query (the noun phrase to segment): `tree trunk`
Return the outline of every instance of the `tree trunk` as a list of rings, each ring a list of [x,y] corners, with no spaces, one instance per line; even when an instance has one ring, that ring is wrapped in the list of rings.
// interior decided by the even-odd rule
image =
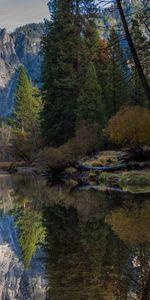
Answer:
[[[76,43],[77,41],[76,50],[76,66],[77,76],[78,78],[77,82],[76,97],[79,98],[80,94],[80,35],[81,27],[80,29],[81,23],[80,25],[81,20],[80,17],[81,19],[80,12],[80,0],[76,0],[76,14],[75,18],[76,24]]]
[[[122,6],[121,0],[116,0],[117,5],[120,15],[122,21],[126,36],[127,40],[128,43],[134,60],[138,73],[139,76],[143,86],[145,92],[149,103],[149,108],[150,106],[150,88],[148,84],[147,80],[144,74],[143,69],[140,62],[137,52],[132,39],[128,26],[125,16]]]

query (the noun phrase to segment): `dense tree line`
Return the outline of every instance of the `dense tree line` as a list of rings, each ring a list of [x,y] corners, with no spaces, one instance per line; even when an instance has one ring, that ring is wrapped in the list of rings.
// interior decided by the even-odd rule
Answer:
[[[85,120],[91,123],[97,122],[101,128],[104,128],[108,119],[118,112],[121,107],[127,105],[138,105],[147,106],[148,102],[143,87],[143,83],[139,77],[139,72],[134,63],[135,59],[132,55],[132,49],[126,43],[126,47],[122,46],[119,37],[119,33],[113,27],[109,32],[108,38],[104,41],[99,31],[98,26],[99,18],[96,1],[49,1],[49,8],[52,21],[48,23],[47,33],[43,40],[43,55],[44,59],[43,72],[43,95],[44,103],[42,128],[45,135],[45,140],[47,145],[58,146],[64,143],[74,135],[76,124],[81,120]],[[136,51],[140,59],[140,63],[145,73],[145,78],[149,76],[148,72],[147,61],[149,53],[148,47],[148,40],[140,28],[138,21],[134,20],[133,16],[131,32],[132,40],[135,48],[140,47]]]
[[[13,127],[12,134],[12,138],[13,152],[19,156],[22,160],[33,161],[37,156],[37,149],[40,150],[46,147],[51,147],[40,154],[46,158],[48,153],[53,165],[61,160],[65,161],[79,158],[87,153],[97,150],[105,139],[105,135],[110,131],[113,136],[117,128],[121,128],[118,116],[122,116],[123,110],[125,113],[124,117],[127,121],[131,114],[137,118],[136,111],[132,107],[130,115],[130,107],[137,106],[149,107],[149,100],[145,91],[135,60],[130,43],[127,43],[123,30],[123,26],[119,28],[112,25],[107,28],[107,35],[101,30],[100,21],[101,21],[99,12],[97,2],[93,0],[51,0],[48,4],[50,16],[50,21],[46,21],[45,25],[46,27],[42,42],[42,53],[43,57],[42,74],[42,79],[43,83],[41,96],[37,88],[33,86],[32,82],[28,77],[24,68],[20,68],[14,109],[11,121]],[[129,33],[147,84],[148,84],[150,74],[149,69],[149,41],[146,33],[141,28],[140,15],[137,20],[133,14],[128,27]],[[149,127],[149,121],[145,123],[143,114],[141,120],[143,126]],[[142,131],[140,133],[141,139],[138,143],[137,147],[143,145]],[[93,137],[93,146],[88,142],[90,133]],[[116,128],[110,127],[114,120],[117,120]],[[119,142],[125,138],[125,134],[116,145],[125,146]],[[144,137],[145,144],[149,146],[149,139],[145,141]],[[140,130],[134,123],[135,131]],[[127,5],[123,2],[122,10]],[[116,115],[116,119],[109,120]],[[121,24],[122,17],[118,20]],[[125,125],[122,132],[126,131]],[[99,138],[97,138],[97,132],[99,132]],[[145,131],[146,136],[150,133]],[[103,130],[108,127],[108,131]],[[131,136],[132,132],[127,135]],[[119,19],[119,12],[117,16]]]
[[[48,23],[48,32],[43,41],[43,54],[44,58],[43,75],[43,96],[44,100],[43,119],[43,128],[47,144],[54,146],[59,146],[65,142],[74,135],[78,114],[79,118],[90,119],[92,118],[86,114],[85,109],[86,104],[82,105],[87,93],[86,87],[89,83],[89,76],[93,75],[93,87],[89,86],[89,93],[88,97],[92,96],[91,103],[87,103],[89,113],[93,114],[92,121],[96,121],[98,112],[101,108],[100,100],[101,95],[99,91],[100,87],[97,81],[94,64],[97,57],[98,45],[99,39],[95,23],[95,19],[97,16],[96,6],[93,1],[70,1],[49,1],[49,8],[52,21]]]

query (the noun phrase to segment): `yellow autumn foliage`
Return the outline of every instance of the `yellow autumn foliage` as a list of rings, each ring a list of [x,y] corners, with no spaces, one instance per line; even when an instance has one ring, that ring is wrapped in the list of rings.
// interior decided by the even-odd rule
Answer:
[[[115,144],[123,147],[136,148],[144,146],[150,146],[150,109],[147,109],[143,107],[137,106],[133,106],[135,107],[127,107],[121,110],[114,116],[110,119],[108,124],[107,131],[108,137],[111,142]]]
[[[133,203],[131,207],[124,207],[115,209],[111,214],[111,215],[106,218],[106,222],[111,225],[112,230],[113,230],[120,239],[125,243],[129,245],[138,245],[144,243],[150,242],[150,203],[147,201],[140,206],[138,204],[134,204]]]

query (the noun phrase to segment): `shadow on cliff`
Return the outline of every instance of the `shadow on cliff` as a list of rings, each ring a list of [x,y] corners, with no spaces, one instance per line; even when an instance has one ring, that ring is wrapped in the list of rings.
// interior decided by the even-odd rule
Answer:
[[[16,70],[12,75],[7,84],[5,87],[5,88],[0,87],[0,117],[6,117],[10,115],[11,114],[14,102],[15,93],[17,82],[18,75],[19,71],[19,69],[16,69]]]

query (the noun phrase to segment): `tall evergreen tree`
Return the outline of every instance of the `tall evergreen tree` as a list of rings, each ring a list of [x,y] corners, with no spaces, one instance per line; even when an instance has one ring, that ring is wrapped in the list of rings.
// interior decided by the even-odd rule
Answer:
[[[41,108],[41,98],[39,97],[39,93],[37,88],[33,86],[31,80],[29,80],[25,70],[23,66],[21,66],[19,73],[18,81],[16,91],[15,103],[14,108],[13,114],[14,116],[14,124],[15,126],[23,131],[33,131],[33,135],[38,123],[38,119]]]
[[[39,97],[39,92],[37,88],[33,86],[31,80],[29,80],[25,70],[23,66],[20,68],[16,92],[15,103],[14,107],[13,116],[11,122],[14,128],[13,133],[13,146],[15,154],[19,155],[23,158],[31,157],[33,152],[35,154],[41,143],[40,132],[40,114],[42,107],[42,103],[40,95]]]
[[[87,69],[87,63],[92,60],[90,56],[92,36],[94,36],[92,31],[93,25],[93,21],[95,17],[95,1],[71,0],[49,1],[49,5],[51,20],[48,27],[48,31],[43,40],[43,54],[44,58],[43,71],[43,89],[44,107],[42,115],[42,128],[47,144],[54,146],[58,146],[64,143],[74,135],[76,120],[76,112],[77,100],[80,95],[81,87],[84,82]],[[89,35],[88,32],[91,32],[91,37],[88,42]]]
[[[23,66],[21,66],[19,72],[18,82],[17,84],[15,102],[14,111],[15,123],[17,127],[23,130],[25,130],[28,125],[28,121],[29,119],[28,114],[29,110],[29,106],[32,100],[32,88],[31,83],[28,78],[25,70]]]
[[[81,90],[81,94],[78,100],[78,104],[77,115],[78,120],[85,120],[91,122],[95,122],[99,123],[102,127],[104,124],[104,111],[102,101],[102,93],[101,88],[98,82],[95,68],[93,63],[90,63],[88,66],[85,82]]]
[[[69,0],[68,1],[60,0],[58,1],[49,1],[49,7],[52,21],[49,24],[48,32],[44,38],[43,43],[43,54],[44,58],[43,73],[43,89],[44,107],[42,115],[43,122],[42,123],[43,132],[46,140],[46,143],[55,146],[59,146],[68,140],[74,134],[75,122],[76,96],[76,78],[77,78],[75,65],[76,61],[75,38],[75,33],[73,10],[73,1]]]
[[[128,71],[126,67],[126,59],[120,45],[118,41],[118,36],[114,29],[112,29],[108,42],[108,59],[99,72],[99,78],[102,87],[105,110],[107,119],[108,119],[117,112],[120,108],[122,106],[126,104],[128,100],[128,90],[126,78],[127,74],[125,73]]]
[[[150,50],[149,44],[150,46],[150,41],[143,34],[140,28],[139,22],[137,20],[133,19],[132,21],[131,32],[132,37],[137,50],[138,56],[140,60],[143,70],[147,79],[149,78],[150,74],[149,67],[150,61],[149,57],[150,57]],[[148,106],[148,105],[143,87],[136,68],[133,60],[132,55],[130,55],[129,60],[131,68],[131,76],[130,85],[131,95],[131,99],[130,101],[132,105],[137,105]]]

